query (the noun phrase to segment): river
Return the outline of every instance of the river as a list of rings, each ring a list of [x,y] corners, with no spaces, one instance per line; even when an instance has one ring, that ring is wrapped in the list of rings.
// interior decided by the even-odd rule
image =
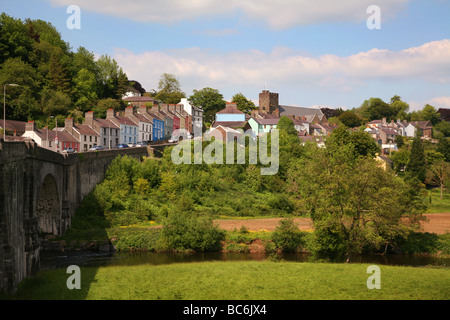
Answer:
[[[98,267],[112,265],[116,266],[149,264],[156,265],[178,263],[203,262],[210,261],[235,261],[262,260],[270,258],[268,254],[262,253],[235,253],[231,252],[181,253],[158,253],[154,252],[134,253],[107,253],[84,251],[73,251],[69,252],[41,252],[41,270],[46,270],[60,268],[65,268],[70,265],[87,266]],[[419,267],[422,266],[433,266],[450,267],[450,257],[425,256],[421,255],[365,255],[363,256],[353,256],[349,263],[368,263],[382,265],[411,266]],[[304,253],[284,253],[277,256],[277,259],[281,259],[300,263],[309,261],[309,255]]]

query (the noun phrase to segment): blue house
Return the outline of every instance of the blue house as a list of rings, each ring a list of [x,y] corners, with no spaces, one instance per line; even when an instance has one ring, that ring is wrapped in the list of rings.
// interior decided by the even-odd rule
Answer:
[[[159,141],[164,139],[164,120],[160,118],[157,114],[149,110],[147,111],[153,119],[153,140],[151,141]]]

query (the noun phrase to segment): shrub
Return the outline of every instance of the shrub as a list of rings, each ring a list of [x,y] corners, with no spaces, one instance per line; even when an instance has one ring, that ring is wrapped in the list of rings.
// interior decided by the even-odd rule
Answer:
[[[143,251],[153,251],[158,249],[158,241],[161,230],[157,229],[128,228],[126,229],[120,229],[116,231],[113,237],[117,239],[112,242],[115,247],[116,251],[132,251],[136,250]]]
[[[171,213],[166,220],[162,229],[161,236],[161,247],[167,250],[180,251],[192,250],[197,251],[213,251],[221,249],[221,242],[225,237],[225,232],[214,225],[211,218],[204,217],[200,217],[187,213]]]
[[[272,239],[278,249],[285,252],[293,252],[298,251],[299,247],[303,245],[303,236],[302,232],[298,228],[298,227],[294,222],[292,218],[287,218],[289,219],[284,219],[280,220],[280,224],[275,230],[272,235]]]

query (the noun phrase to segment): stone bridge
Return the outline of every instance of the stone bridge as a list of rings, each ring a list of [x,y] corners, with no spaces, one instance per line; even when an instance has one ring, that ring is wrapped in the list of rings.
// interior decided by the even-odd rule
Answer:
[[[127,155],[141,159],[153,153],[153,149],[145,147],[109,150],[74,154],[59,154],[37,146],[33,141],[17,142],[4,142],[0,139],[0,291],[14,292],[19,282],[33,274],[39,269],[40,257],[40,240],[47,235],[63,235],[71,225],[71,218],[84,196],[93,190],[95,186],[103,180],[107,168],[113,159],[119,155]]]

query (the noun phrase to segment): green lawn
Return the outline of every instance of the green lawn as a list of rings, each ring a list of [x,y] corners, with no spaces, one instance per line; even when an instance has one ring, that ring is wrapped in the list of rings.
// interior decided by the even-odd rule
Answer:
[[[427,191],[428,196],[425,198],[426,204],[427,202],[428,208],[427,213],[443,213],[450,212],[450,194],[449,190],[444,189],[443,198],[442,200],[440,197],[440,188],[436,188],[431,190]],[[430,200],[430,194],[431,196],[431,203]]]
[[[219,262],[185,263],[164,265],[115,266],[98,268],[88,267],[81,267],[81,290],[68,290],[65,283],[69,275],[62,269],[40,272],[37,276],[27,279],[20,285],[18,293],[14,298],[23,299],[59,299],[124,300],[128,299],[171,300],[181,299],[204,300],[245,300],[249,299],[266,300],[287,300],[356,299],[361,300],[384,299],[391,300],[404,299],[445,300],[450,299],[450,268],[428,268],[381,266],[381,289],[368,289],[366,283],[370,274],[366,273],[368,264],[299,263],[292,262],[251,261],[247,262]]]

